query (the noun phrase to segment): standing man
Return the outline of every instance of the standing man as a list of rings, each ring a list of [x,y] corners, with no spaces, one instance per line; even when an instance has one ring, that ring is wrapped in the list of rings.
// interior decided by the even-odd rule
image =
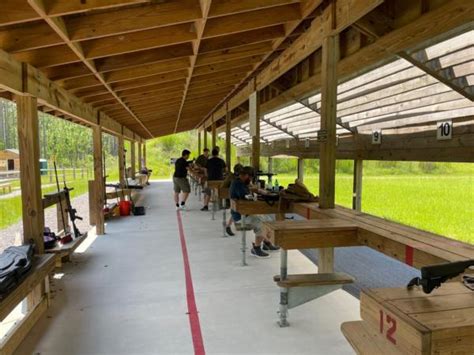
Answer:
[[[223,159],[219,158],[219,152],[215,147],[212,151],[212,156],[207,162],[207,180],[209,181],[224,180],[224,173],[226,168],[226,164]],[[210,207],[208,207],[211,195],[211,191],[208,187],[204,191],[204,205],[201,211],[208,211]]]
[[[188,161],[190,154],[189,150],[186,149],[182,151],[182,156],[176,160],[175,165],[175,171],[173,176],[174,194],[174,199],[176,206],[176,210],[185,210],[185,204],[190,192],[190,185],[187,176],[188,171],[190,163]],[[182,192],[181,203],[179,196]]]
[[[203,154],[199,155],[194,164],[200,168],[207,168],[207,164],[209,156],[209,149],[204,147]]]

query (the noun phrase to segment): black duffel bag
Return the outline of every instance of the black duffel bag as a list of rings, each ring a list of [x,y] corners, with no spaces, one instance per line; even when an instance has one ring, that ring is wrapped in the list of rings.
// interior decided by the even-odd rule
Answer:
[[[14,288],[30,270],[32,266],[32,261],[34,253],[34,245],[26,245],[22,246],[13,246],[6,249],[0,255],[0,296],[4,295]]]

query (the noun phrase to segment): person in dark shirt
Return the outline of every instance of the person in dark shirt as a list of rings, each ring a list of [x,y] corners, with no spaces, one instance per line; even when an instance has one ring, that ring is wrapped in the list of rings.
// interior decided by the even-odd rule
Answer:
[[[195,162],[195,165],[200,168],[206,168],[209,156],[209,149],[204,147],[203,154],[199,155]]]
[[[223,159],[219,158],[219,154],[218,150],[214,148],[212,151],[212,156],[207,162],[207,180],[215,181],[218,180],[224,180],[224,173],[226,168],[226,164]],[[210,207],[208,207],[211,195],[211,191],[209,188],[205,188],[204,190],[203,207],[200,211],[208,211]]]
[[[174,194],[174,199],[176,206],[176,210],[185,210],[185,204],[190,192],[190,186],[189,182],[187,178],[188,169],[190,164],[188,161],[190,155],[190,151],[186,149],[182,151],[182,156],[176,160],[175,165],[175,171],[173,176]],[[180,203],[180,193],[182,194]]]
[[[251,250],[251,255],[261,258],[268,258],[270,255],[263,250],[272,251],[279,250],[279,247],[274,246],[266,237],[263,231],[262,224],[262,220],[269,221],[275,220],[273,216],[267,215],[258,216],[254,215],[245,216],[245,226],[251,226],[255,234],[255,241]],[[233,200],[239,200],[246,199],[251,193],[250,184],[253,173],[253,169],[250,167],[245,167],[239,172],[239,177],[232,182],[230,189],[230,198]],[[235,223],[241,222],[242,218],[241,214],[234,210],[231,210],[231,216]],[[260,194],[264,194],[267,192],[263,190],[257,190]]]

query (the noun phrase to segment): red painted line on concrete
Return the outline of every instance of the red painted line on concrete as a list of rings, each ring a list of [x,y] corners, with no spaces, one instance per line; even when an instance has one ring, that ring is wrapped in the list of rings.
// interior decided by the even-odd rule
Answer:
[[[184,266],[186,289],[186,294],[189,318],[194,350],[195,355],[204,355],[205,353],[204,344],[201,329],[198,310],[197,309],[192,278],[191,271],[183,226],[180,211],[177,212],[178,226],[180,239],[182,251]]]
[[[413,247],[407,245],[405,249],[405,263],[410,266],[413,266],[414,252],[414,251]]]

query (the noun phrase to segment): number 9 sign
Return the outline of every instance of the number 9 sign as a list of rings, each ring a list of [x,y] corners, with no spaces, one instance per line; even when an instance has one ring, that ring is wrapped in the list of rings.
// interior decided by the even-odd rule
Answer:
[[[372,132],[372,144],[381,144],[382,140],[382,131],[380,130],[375,130],[373,131]]]

